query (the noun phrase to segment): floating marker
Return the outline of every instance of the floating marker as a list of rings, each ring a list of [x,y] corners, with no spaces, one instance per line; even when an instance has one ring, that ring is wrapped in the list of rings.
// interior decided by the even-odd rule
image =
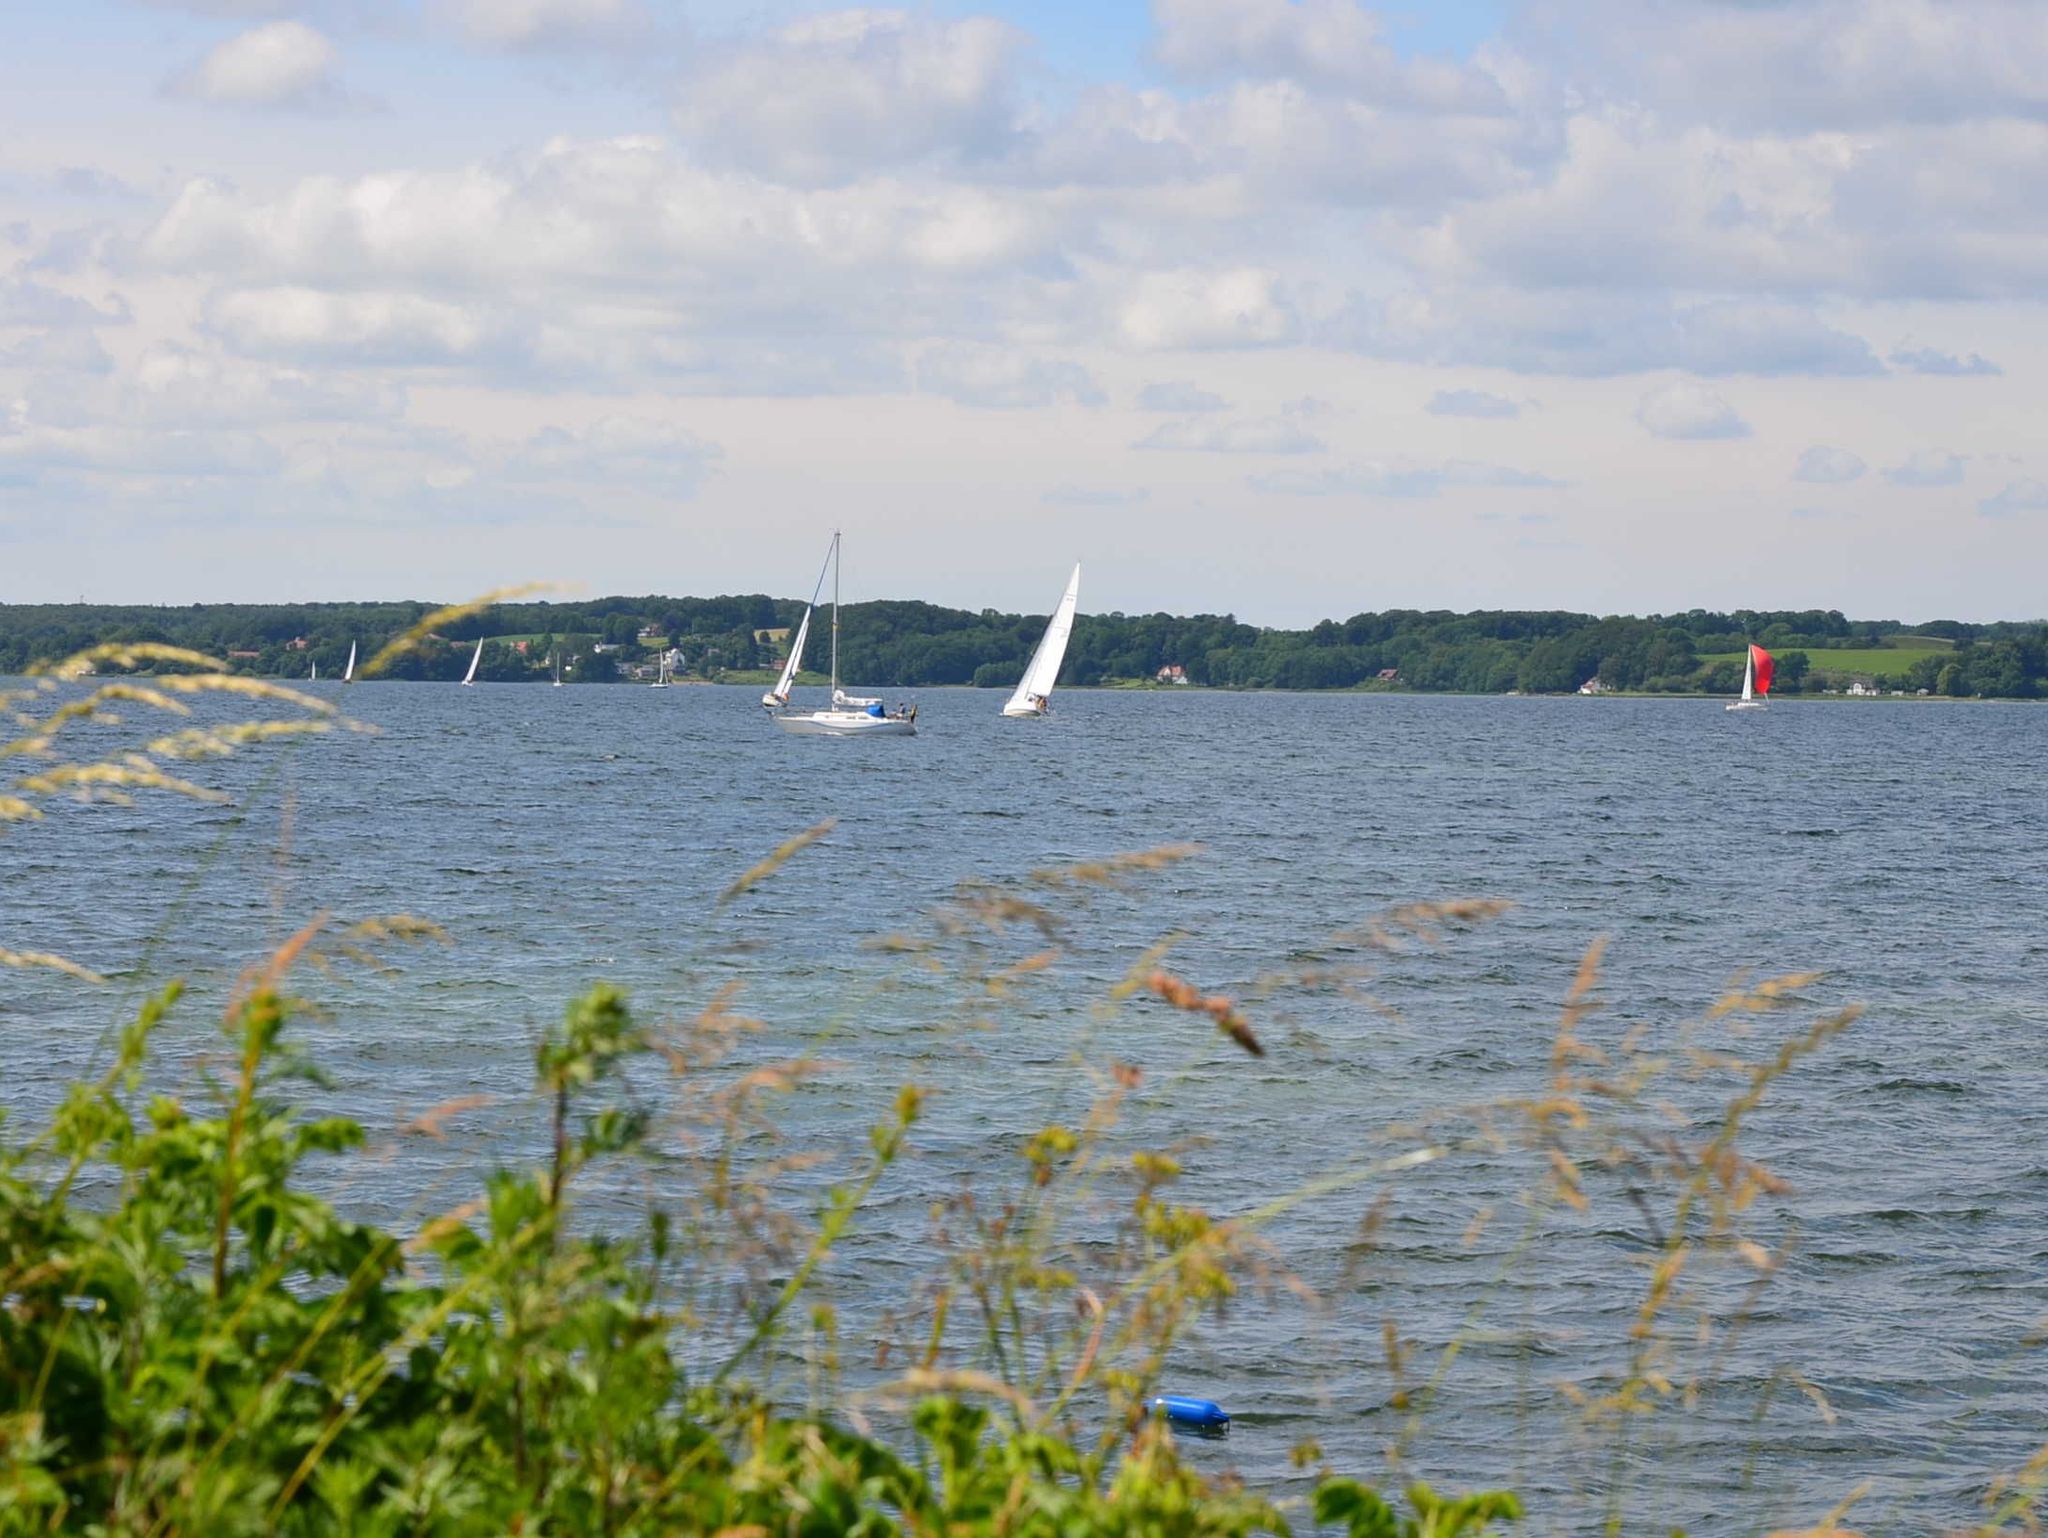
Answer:
[[[1230,1416],[1214,1401],[1182,1395],[1170,1394],[1157,1397],[1152,1401],[1152,1409],[1164,1414],[1171,1423],[1212,1431],[1227,1430],[1230,1424]]]

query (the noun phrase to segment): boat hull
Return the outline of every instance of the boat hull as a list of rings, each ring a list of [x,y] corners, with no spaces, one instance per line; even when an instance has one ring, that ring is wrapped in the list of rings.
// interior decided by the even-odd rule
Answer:
[[[1727,703],[1725,709],[1729,711],[1740,711],[1763,710],[1768,708],[1765,702],[1758,700],[1738,701]]]
[[[849,737],[894,735],[908,736],[917,734],[914,722],[906,718],[890,716],[876,717],[862,712],[826,710],[808,713],[775,714],[774,720],[784,732],[792,734]]]
[[[1007,718],[1022,719],[1035,719],[1042,718],[1050,713],[1045,709],[1028,706],[1009,706],[1002,711],[1002,715]]]

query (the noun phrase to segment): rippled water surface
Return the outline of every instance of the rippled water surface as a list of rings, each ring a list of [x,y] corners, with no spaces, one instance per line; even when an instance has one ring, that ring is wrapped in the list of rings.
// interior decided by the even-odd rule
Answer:
[[[477,1130],[349,1181],[342,1199],[394,1221],[455,1196],[487,1160],[520,1156],[535,1123],[523,1101],[533,1038],[582,984],[612,978],[649,1014],[688,1013],[728,979],[771,1027],[759,1051],[819,1050],[839,1066],[788,1108],[792,1134],[849,1142],[905,1079],[938,1089],[930,1118],[831,1285],[856,1330],[914,1273],[930,1202],[972,1180],[1011,1181],[1023,1135],[1086,1104],[1076,1060],[1138,1062],[1148,1075],[1131,1136],[1182,1147],[1186,1199],[1232,1214],[1397,1146],[1388,1129],[1436,1110],[1531,1092],[1545,1081],[1559,1003],[1590,940],[1610,937],[1596,1035],[1676,1031],[1739,974],[1826,971],[1751,1047],[1850,1001],[1868,1010],[1843,1038],[1775,1090],[1752,1149],[1790,1180],[1790,1255],[1691,1403],[1648,1419],[1621,1464],[1633,1526],[1733,1533],[1815,1518],[1867,1478],[1855,1525],[1904,1532],[1975,1520],[1990,1472],[2018,1465],[2048,1434],[2028,1332],[2048,1313],[2048,871],[2041,708],[1908,702],[1787,704],[1747,717],[1711,702],[1066,692],[1050,722],[1001,722],[993,692],[927,692],[916,740],[845,742],[777,734],[745,690],[362,685],[347,706],[381,731],[253,755],[210,770],[238,805],[71,809],[0,840],[0,940],[64,952],[116,977],[109,990],[0,974],[0,1065],[13,1115],[31,1119],[91,1057],[139,978],[185,973],[211,994],[310,913],[430,915],[457,943],[406,955],[403,976],[315,982],[328,1013],[303,1028],[339,1104],[382,1131],[442,1099],[483,1090],[506,1098]],[[1169,1385],[1223,1401],[1238,1423],[1199,1458],[1284,1485],[1292,1446],[1313,1435],[1334,1463],[1371,1474],[1402,1431],[1381,1337],[1391,1318],[1427,1377],[1447,1341],[1463,1343],[1412,1444],[1412,1468],[1445,1485],[1515,1484],[1551,1530],[1596,1523],[1614,1439],[1582,1434],[1562,1391],[1622,1362],[1645,1237],[1624,1211],[1522,1237],[1527,1156],[1474,1153],[1295,1208],[1269,1227],[1274,1259],[1314,1296],[1256,1289],[1182,1348]],[[1064,961],[1020,985],[992,1031],[964,1028],[958,991],[862,940],[922,925],[957,884],[1186,840],[1202,853],[1121,891],[1062,897]],[[1151,941],[1178,933],[1171,964],[1207,989],[1256,995],[1260,976],[1328,956],[1324,937],[1400,901],[1468,895],[1516,903],[1497,924],[1386,959],[1367,990],[1296,991],[1253,1013],[1270,1053],[1254,1062],[1197,1021],[1142,1002],[1106,1022],[1088,1011]],[[828,816],[833,836],[718,917],[718,890],[776,843]],[[196,1007],[172,1047],[196,1053],[210,1029]]]

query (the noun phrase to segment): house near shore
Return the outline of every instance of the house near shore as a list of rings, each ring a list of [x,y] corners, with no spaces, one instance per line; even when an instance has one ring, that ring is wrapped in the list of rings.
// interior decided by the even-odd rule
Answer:
[[[1579,686],[1577,692],[1581,695],[1597,695],[1607,692],[1607,688],[1599,677],[1596,676],[1587,680]]]
[[[1172,685],[1185,685],[1189,683],[1184,667],[1177,663],[1160,667],[1155,676],[1157,683]]]
[[[1856,679],[1848,685],[1846,692],[1849,696],[1870,697],[1878,697],[1883,691],[1871,680]]]
[[[1376,680],[1385,683],[1394,683],[1399,682],[1399,668],[1390,667],[1379,670],[1376,675]]]

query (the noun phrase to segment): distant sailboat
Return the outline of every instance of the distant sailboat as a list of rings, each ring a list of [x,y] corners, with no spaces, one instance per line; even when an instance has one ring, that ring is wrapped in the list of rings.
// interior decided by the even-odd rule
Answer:
[[[1729,703],[1725,708],[1730,711],[1763,709],[1767,707],[1768,697],[1774,674],[1774,662],[1770,653],[1763,648],[1752,643],[1748,647],[1740,699]]]
[[[839,560],[841,536],[835,531],[827,559],[833,575],[834,588],[831,655],[831,703],[827,708],[809,712],[787,712],[788,693],[797,671],[811,610],[807,609],[776,689],[762,698],[779,727],[788,733],[832,736],[915,735],[915,707],[886,710],[879,700],[847,695],[840,688],[838,649],[840,604],[839,595]],[[813,609],[822,586],[822,572],[818,590],[814,590]]]
[[[1071,633],[1078,596],[1080,568],[1078,562],[1014,693],[1001,712],[1006,717],[1037,717],[1049,713],[1049,699],[1060,670]]]
[[[484,643],[481,637],[477,643],[472,659],[462,683],[465,687],[474,685]]]
[[[309,676],[309,682],[318,682],[318,677],[317,660],[314,660],[311,665],[311,672]]]
[[[559,650],[551,651],[551,660],[553,675],[552,686],[558,688],[563,686]]]
[[[657,662],[657,678],[649,687],[664,689],[670,687],[671,673],[667,652],[664,652]]]
[[[353,672],[357,658],[357,648],[356,643],[352,641],[349,655],[342,680],[345,684],[353,681]]]

